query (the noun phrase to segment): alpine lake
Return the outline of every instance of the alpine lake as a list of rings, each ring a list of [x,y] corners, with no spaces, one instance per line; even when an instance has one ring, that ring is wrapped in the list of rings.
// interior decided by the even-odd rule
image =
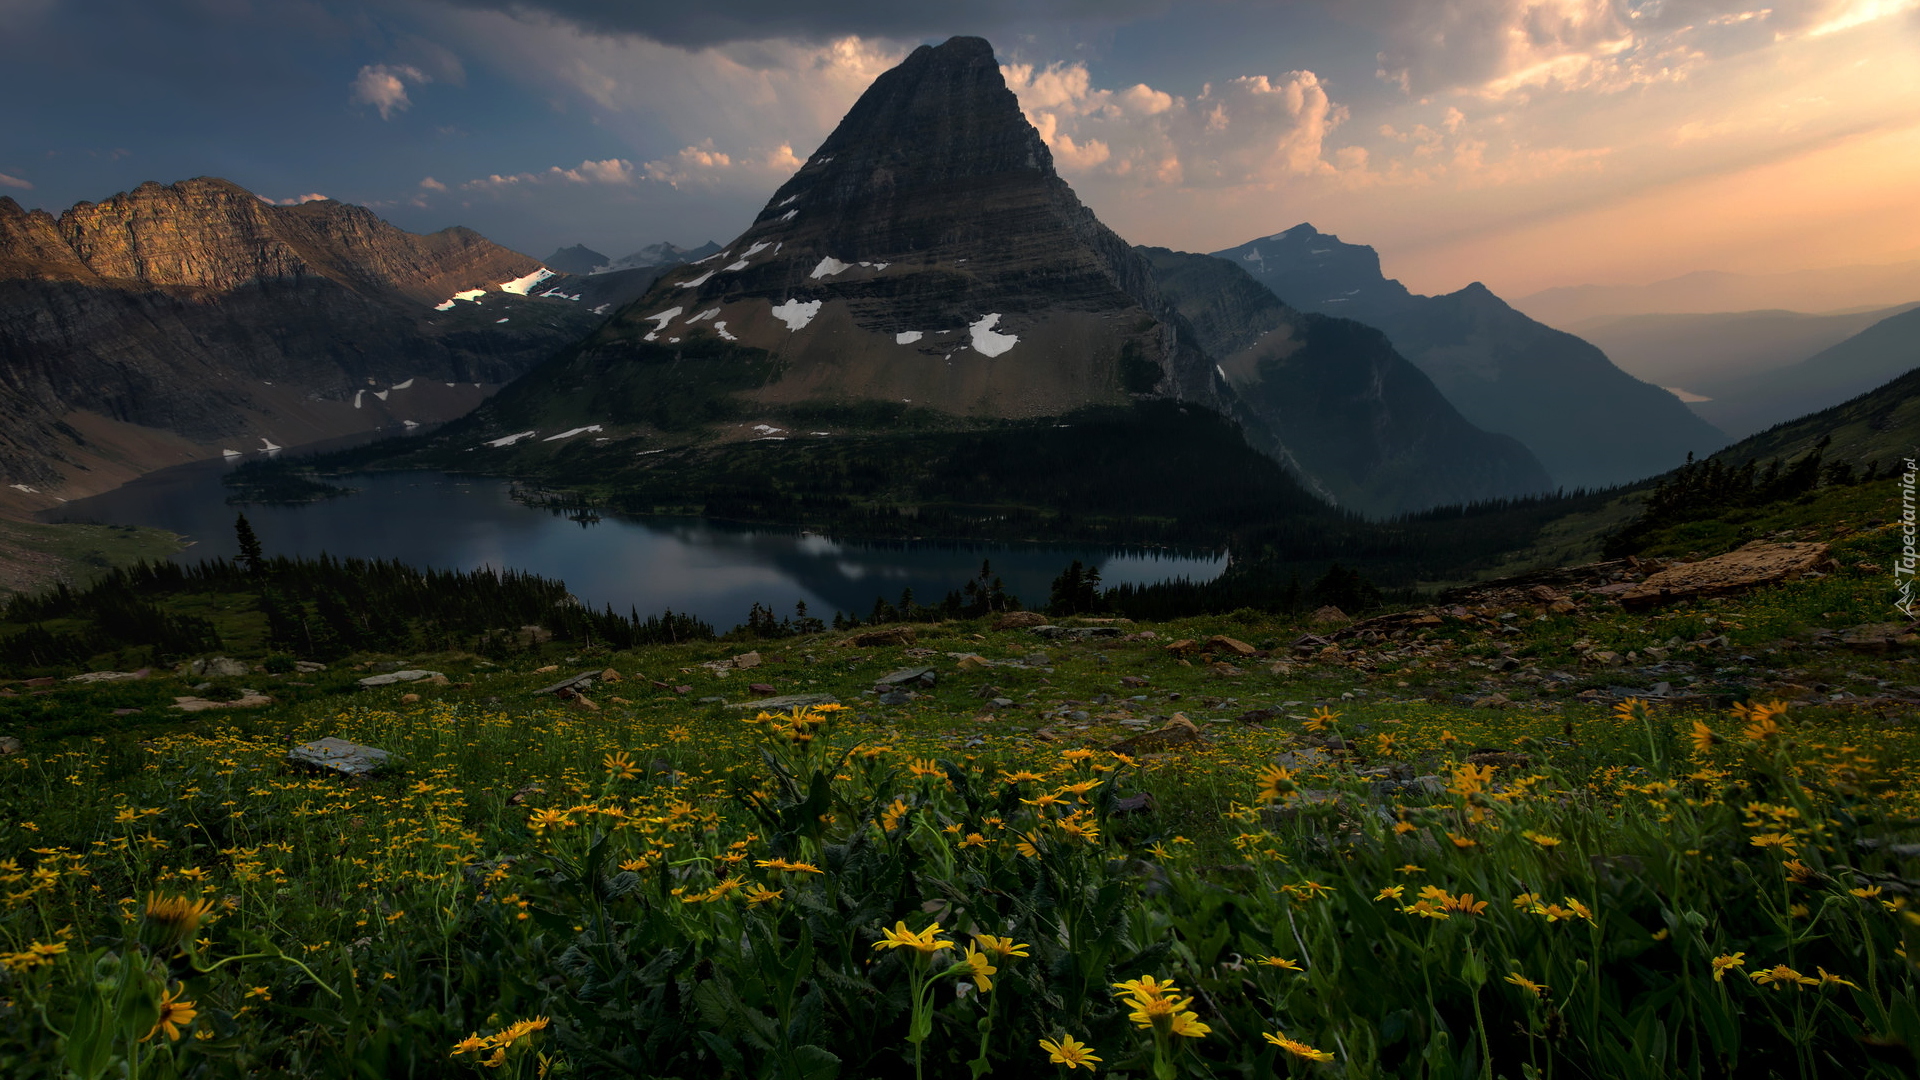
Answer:
[[[388,559],[423,568],[518,570],[565,582],[571,594],[588,606],[649,615],[667,610],[694,615],[723,631],[745,620],[754,603],[787,617],[803,602],[809,615],[830,620],[836,611],[865,617],[879,598],[895,604],[908,588],[919,603],[934,603],[979,575],[984,561],[1009,592],[1031,607],[1046,603],[1052,581],[1074,560],[1098,569],[1105,585],[1211,580],[1227,567],[1227,554],[1066,545],[836,539],[802,530],[747,526],[696,518],[629,517],[536,507],[515,499],[512,481],[438,472],[380,472],[335,480],[353,493],[296,505],[230,505],[223,475],[245,458],[193,462],[150,473],[114,490],[42,513],[44,521],[154,526],[180,534],[188,546],[174,558],[182,563],[237,555],[234,518],[244,512],[269,555]]]

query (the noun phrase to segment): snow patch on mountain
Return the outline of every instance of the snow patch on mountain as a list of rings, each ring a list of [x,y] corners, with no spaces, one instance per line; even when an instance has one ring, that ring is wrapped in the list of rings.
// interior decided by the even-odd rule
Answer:
[[[772,314],[784,322],[790,331],[797,331],[807,326],[818,313],[822,306],[822,300],[802,301],[790,299],[772,308]]]
[[[1019,341],[1016,335],[998,333],[992,329],[998,322],[1001,317],[997,312],[986,315],[969,325],[972,348],[989,357],[999,356],[1012,348]]]
[[[549,278],[556,276],[553,272],[542,266],[537,270],[525,276],[507,282],[499,283],[500,292],[526,296],[530,289]]]
[[[682,313],[684,308],[679,305],[647,317],[643,321],[655,321],[654,329],[644,336],[644,340],[649,341],[657,340],[656,335],[666,327],[671,321]]]

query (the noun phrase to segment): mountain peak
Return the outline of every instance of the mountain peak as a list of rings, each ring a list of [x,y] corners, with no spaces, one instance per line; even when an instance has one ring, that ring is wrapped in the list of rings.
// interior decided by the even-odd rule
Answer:
[[[1270,241],[1279,241],[1291,239],[1299,240],[1315,238],[1324,235],[1309,223],[1303,222],[1297,225],[1264,238]]]
[[[785,196],[803,188],[815,192],[815,199],[841,206],[866,201],[885,188],[952,183],[1012,172],[1054,174],[1050,151],[1022,112],[1017,97],[1007,86],[987,41],[976,37],[956,37],[939,46],[922,46],[874,81],[800,171],[781,188],[764,213],[771,214]]]
[[[716,256],[667,271],[648,294],[615,317],[587,349],[589,361],[629,368],[632,360],[674,348],[723,351],[740,362],[777,364],[779,379],[742,374],[738,398],[765,406],[871,400],[978,418],[1053,416],[1091,405],[1122,405],[1139,396],[1171,397],[1217,406],[1226,391],[1180,315],[1161,298],[1147,262],[1096,219],[1055,172],[1048,149],[1003,77],[986,40],[962,37],[919,49],[875,79],[801,168],[778,189],[749,228]]]

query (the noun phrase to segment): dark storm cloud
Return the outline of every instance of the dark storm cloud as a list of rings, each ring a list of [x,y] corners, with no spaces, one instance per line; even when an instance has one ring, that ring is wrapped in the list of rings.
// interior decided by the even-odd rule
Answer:
[[[643,36],[661,43],[690,48],[774,38],[818,40],[851,34],[907,40],[956,33],[982,34],[1025,25],[1079,23],[1091,25],[1123,23],[1164,15],[1176,6],[1174,0],[950,0],[940,3],[906,0],[842,0],[825,4],[803,0],[737,0],[722,4],[651,0],[445,0],[457,6],[505,12],[520,18],[554,18],[593,33]],[[1214,6],[1187,0],[1182,7]]]

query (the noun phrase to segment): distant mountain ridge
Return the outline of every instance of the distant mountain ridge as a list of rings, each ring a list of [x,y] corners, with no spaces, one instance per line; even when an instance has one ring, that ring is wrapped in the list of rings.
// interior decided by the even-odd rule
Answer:
[[[228,448],[247,452],[384,426],[449,420],[595,324],[598,301],[528,258],[461,227],[421,236],[399,230],[364,208],[329,200],[273,207],[231,181],[201,177],[165,186],[152,182],[99,203],[82,202],[56,217],[0,197],[0,475],[8,504],[47,505],[53,497],[101,490],[144,470]]]
[[[543,262],[546,267],[560,273],[584,276],[610,261],[608,257],[581,244],[577,244],[570,247],[559,248]]]
[[[694,248],[683,248],[670,242],[652,244],[619,259],[610,260],[601,255],[600,263],[583,272],[590,274],[602,274],[634,269],[657,268],[662,270],[701,259],[719,252],[721,248],[719,244],[711,240]]]
[[[1699,392],[1709,398],[1692,407],[1734,435],[1744,436],[1844,402],[1920,367],[1920,308],[1914,308],[1886,318],[1799,363],[1757,373],[1700,384]]]
[[[1541,321],[1570,330],[1573,323],[1605,316],[1657,313],[1713,313],[1777,308],[1801,312],[1824,312],[1893,305],[1920,300],[1920,259],[1881,264],[1868,264],[1767,274],[1742,274],[1719,271],[1699,271],[1643,285],[1584,285],[1550,288],[1515,300],[1514,306]]]
[[[1780,309],[1702,313],[1653,313],[1624,316],[1603,316],[1562,327],[1600,347],[1616,364],[1634,376],[1659,385],[1689,389],[1795,364],[1864,330],[1883,319],[1920,305],[1920,300],[1890,307],[1848,312],[1809,313]]]
[[[1384,331],[1397,351],[1427,374],[1466,419],[1484,431],[1515,437],[1536,455],[1558,485],[1570,488],[1606,486],[1652,476],[1680,464],[1688,453],[1706,454],[1728,441],[1665,390],[1622,373],[1593,345],[1522,315],[1478,282],[1445,296],[1418,296],[1382,273],[1377,252],[1303,225],[1211,254],[1237,264],[1286,303],[1304,311],[1353,319]]]
[[[1382,332],[1351,320],[1301,312],[1284,304],[1237,265],[1211,256],[1142,247],[1165,294],[1193,327],[1202,346],[1213,356],[1252,418],[1248,437],[1291,465],[1312,487],[1339,505],[1377,516],[1540,493],[1553,487],[1546,469],[1517,439],[1482,431],[1466,421],[1423,372],[1396,353]]]

